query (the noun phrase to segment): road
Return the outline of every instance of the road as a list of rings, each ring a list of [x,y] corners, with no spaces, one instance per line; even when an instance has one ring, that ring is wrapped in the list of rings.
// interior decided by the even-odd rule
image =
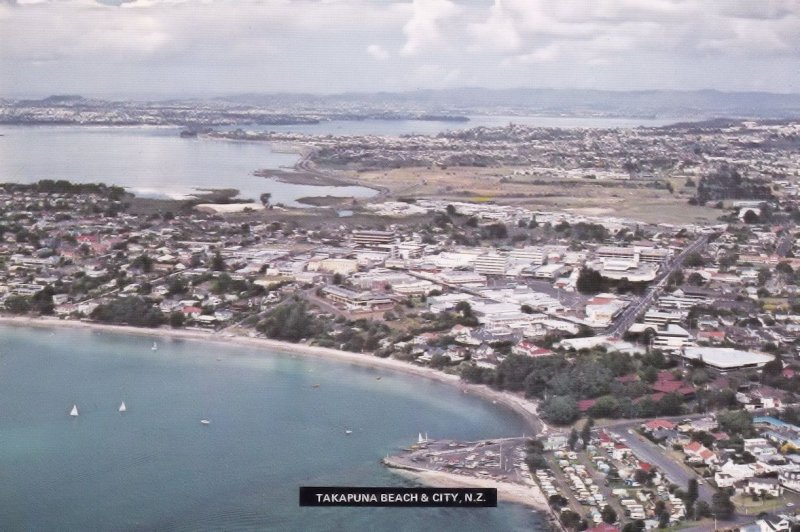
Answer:
[[[703,249],[707,244],[709,239],[709,235],[705,234],[695,240],[670,261],[665,264],[644,295],[636,303],[631,305],[627,308],[616,318],[615,322],[606,332],[606,336],[618,337],[625,333],[641,314],[647,310],[654,300],[661,292],[666,284],[671,274],[681,268],[682,264],[689,255]]]
[[[662,449],[634,431],[641,423],[637,421],[608,427],[607,430],[618,437],[627,444],[638,458],[655,466],[671,481],[685,490],[690,478],[700,478],[689,468],[665,455]],[[704,482],[698,485],[699,498],[710,502],[715,490]]]

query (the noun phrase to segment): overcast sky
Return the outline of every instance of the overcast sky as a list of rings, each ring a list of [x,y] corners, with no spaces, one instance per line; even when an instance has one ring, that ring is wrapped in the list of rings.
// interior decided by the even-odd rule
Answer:
[[[475,86],[502,88],[512,87],[630,89],[682,89],[759,90],[800,93],[800,0],[195,0],[0,0],[0,94],[7,96],[36,96],[65,93],[108,96],[207,94],[290,91],[319,93]]]

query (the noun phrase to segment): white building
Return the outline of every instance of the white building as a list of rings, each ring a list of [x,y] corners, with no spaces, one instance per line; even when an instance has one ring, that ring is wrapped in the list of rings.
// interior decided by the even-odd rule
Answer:
[[[736,369],[751,368],[759,368],[764,366],[768,362],[774,360],[773,355],[745,351],[729,348],[705,347],[686,347],[681,351],[681,356],[688,360],[700,360],[706,364],[715,368],[721,371],[728,371]]]
[[[503,276],[506,274],[507,262],[507,258],[503,256],[495,254],[485,254],[476,258],[474,265],[474,269],[475,273],[486,275],[494,275]]]
[[[657,331],[653,343],[653,347],[665,351],[678,352],[686,346],[691,345],[693,338],[691,334],[686,330],[678,325],[674,324],[668,324],[667,326]]]

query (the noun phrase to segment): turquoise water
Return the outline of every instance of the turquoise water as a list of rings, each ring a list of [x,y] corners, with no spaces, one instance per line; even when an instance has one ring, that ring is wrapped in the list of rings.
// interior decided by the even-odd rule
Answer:
[[[466,530],[543,530],[543,520],[527,508],[504,504],[495,509],[392,509],[298,508],[299,485],[412,485],[379,465],[380,458],[412,443],[420,431],[432,437],[468,439],[517,435],[525,431],[523,421],[514,413],[458,391],[452,387],[422,379],[345,364],[179,340],[160,340],[158,351],[151,351],[151,338],[78,330],[32,329],[0,326],[0,516],[3,530]],[[74,403],[81,409],[78,419],[67,415]],[[116,410],[123,399],[129,409],[123,415]],[[198,423],[204,417],[212,421],[208,427]]]

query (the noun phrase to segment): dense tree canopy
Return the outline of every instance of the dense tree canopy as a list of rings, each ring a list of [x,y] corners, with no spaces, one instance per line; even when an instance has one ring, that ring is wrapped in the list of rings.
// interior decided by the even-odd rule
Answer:
[[[160,309],[141,297],[136,296],[112,300],[111,302],[99,305],[92,313],[90,317],[95,320],[106,323],[122,324],[134,326],[147,327],[157,327],[165,323],[166,319]]]

